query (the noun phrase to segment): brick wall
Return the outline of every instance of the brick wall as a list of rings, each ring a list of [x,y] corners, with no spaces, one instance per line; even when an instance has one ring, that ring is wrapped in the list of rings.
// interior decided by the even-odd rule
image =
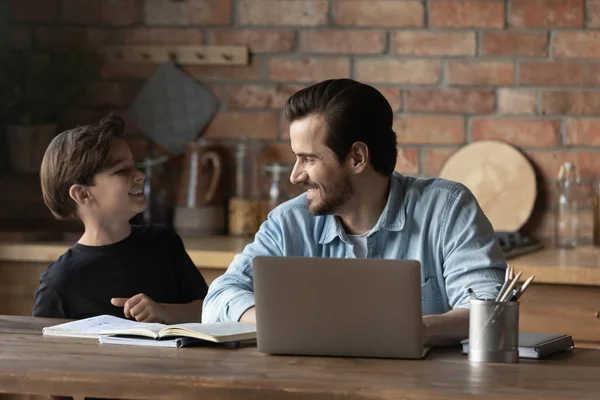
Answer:
[[[252,52],[251,65],[240,67],[187,66],[186,71],[210,87],[222,101],[222,109],[204,136],[234,138],[244,134],[271,140],[273,153],[289,161],[287,126],[281,116],[281,108],[288,96],[298,89],[321,79],[349,76],[378,87],[388,99],[397,114],[395,127],[401,146],[397,169],[405,173],[434,176],[448,156],[464,143],[484,139],[499,139],[519,147],[536,166],[540,179],[540,193],[536,210],[527,228],[539,237],[551,236],[553,227],[552,209],[556,196],[552,180],[564,159],[577,162],[584,180],[583,191],[589,200],[592,179],[600,173],[600,0],[165,0],[12,0],[11,46],[26,51],[47,51],[81,37],[90,43],[172,44],[247,44]],[[102,80],[91,86],[88,94],[73,108],[65,112],[63,125],[92,121],[110,109],[124,111],[145,79],[152,75],[155,65],[110,63],[102,68]],[[146,151],[145,140],[135,131],[129,139],[138,157]],[[591,236],[590,208],[582,212],[582,237]]]

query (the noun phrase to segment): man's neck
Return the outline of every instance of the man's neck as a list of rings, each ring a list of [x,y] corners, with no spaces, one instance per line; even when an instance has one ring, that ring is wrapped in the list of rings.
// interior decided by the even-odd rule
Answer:
[[[379,219],[387,203],[391,182],[391,178],[378,175],[375,177],[366,178],[356,184],[354,194],[349,202],[336,214],[340,219],[346,233],[354,235],[362,234],[372,229]]]
[[[109,221],[111,222],[103,221],[96,221],[84,220],[85,229],[84,233],[77,243],[90,246],[99,246],[112,244],[123,240],[131,234],[131,227],[128,221],[123,222]]]

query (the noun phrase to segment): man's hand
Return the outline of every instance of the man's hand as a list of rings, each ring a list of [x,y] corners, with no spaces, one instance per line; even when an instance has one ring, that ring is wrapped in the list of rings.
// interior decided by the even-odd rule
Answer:
[[[438,347],[456,345],[463,339],[468,338],[469,330],[469,320],[470,310],[463,308],[456,308],[444,314],[436,315],[428,315],[423,317],[424,333],[424,345],[429,346],[434,346]]]
[[[129,298],[112,298],[110,303],[115,306],[124,308],[124,314],[126,318],[133,318],[139,322],[156,322],[165,323],[167,319],[166,314],[165,306],[152,300],[152,299],[145,294],[141,293]]]

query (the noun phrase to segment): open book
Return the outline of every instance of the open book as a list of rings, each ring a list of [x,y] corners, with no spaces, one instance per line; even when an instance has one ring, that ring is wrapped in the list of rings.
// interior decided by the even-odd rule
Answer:
[[[43,328],[43,334],[50,336],[78,337],[99,338],[103,336],[124,336],[156,339],[184,337],[198,339],[218,343],[222,343],[254,339],[256,338],[256,329],[254,325],[231,321],[205,324],[197,323],[187,323],[172,325],[168,325],[157,323],[143,323],[107,315],[103,315]]]

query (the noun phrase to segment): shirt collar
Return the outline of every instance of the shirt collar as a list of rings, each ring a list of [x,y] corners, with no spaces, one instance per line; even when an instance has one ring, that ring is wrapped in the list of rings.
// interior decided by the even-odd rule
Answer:
[[[378,221],[373,228],[372,232],[376,231],[382,228],[391,231],[399,231],[403,229],[406,218],[406,213],[404,204],[405,184],[407,178],[396,172],[391,175],[391,181],[390,188],[386,205]],[[321,244],[325,244],[330,242],[338,236],[343,240],[346,239],[346,234],[338,217],[334,215],[327,215],[321,236],[319,242]]]

